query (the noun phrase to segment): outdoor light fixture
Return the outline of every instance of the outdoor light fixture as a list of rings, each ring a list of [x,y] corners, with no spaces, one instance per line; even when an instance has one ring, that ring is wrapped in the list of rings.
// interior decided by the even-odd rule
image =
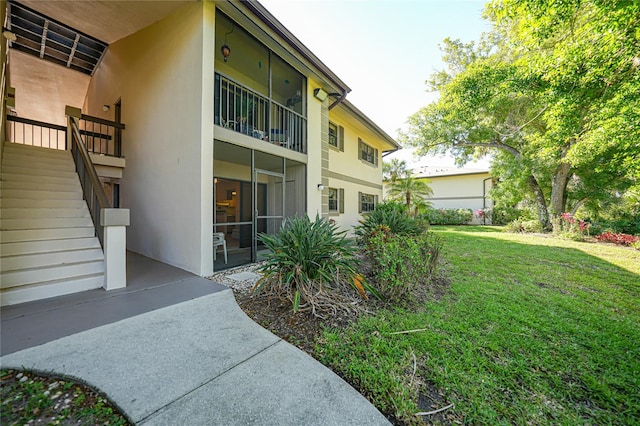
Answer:
[[[229,54],[230,56],[231,51],[230,47],[226,44],[224,44],[221,48],[221,52],[224,58],[224,62],[227,62],[228,60]]]
[[[231,49],[227,44],[227,35],[231,34],[234,30],[236,25],[232,25],[232,27],[231,31],[227,32],[224,37],[224,42],[221,48],[221,54],[223,55],[224,61],[225,62],[227,62],[229,57],[231,53]]]
[[[313,94],[314,92],[314,97],[315,97],[322,102],[324,102],[327,98],[329,95],[327,92],[320,88],[315,88]]]
[[[325,187],[324,186],[323,184],[319,184],[318,183],[317,188],[319,191],[323,191]]]
[[[110,110],[110,106],[106,104],[102,106],[102,108],[104,112],[108,112]]]

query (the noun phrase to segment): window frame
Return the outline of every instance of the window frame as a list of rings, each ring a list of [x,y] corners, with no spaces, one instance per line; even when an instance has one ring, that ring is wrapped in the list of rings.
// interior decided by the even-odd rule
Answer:
[[[377,195],[373,194],[358,192],[359,197],[358,202],[359,209],[359,213],[368,213],[374,210],[377,203]],[[367,197],[371,197],[371,201],[365,201],[364,198]]]
[[[335,148],[339,148],[339,144],[338,125],[330,121],[329,120],[328,134],[329,136],[328,141],[329,145]],[[334,130],[333,134],[332,130]],[[334,142],[336,143],[332,143],[332,141]]]
[[[330,212],[338,212],[339,210],[339,190],[336,188],[329,187],[331,188],[328,188],[328,207]],[[334,208],[332,208],[332,201],[336,202]],[[335,199],[332,199],[332,193],[335,194]]]
[[[345,209],[344,208],[345,201],[344,200],[344,188],[338,188],[330,187],[328,197],[328,210],[331,215],[338,215],[344,213]],[[331,207],[331,191],[335,191],[336,198],[335,199],[335,207],[333,210]]]
[[[378,149],[371,146],[363,141],[359,137],[358,142],[359,142],[358,151],[358,155],[359,159],[373,166],[378,167]]]

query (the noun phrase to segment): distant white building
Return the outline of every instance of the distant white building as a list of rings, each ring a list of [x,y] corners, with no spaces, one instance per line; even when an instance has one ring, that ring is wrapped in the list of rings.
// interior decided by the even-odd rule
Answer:
[[[493,203],[489,197],[489,193],[493,185],[493,180],[488,168],[459,168],[447,166],[420,166],[412,169],[412,176],[421,179],[427,179],[433,191],[433,196],[427,199],[435,209],[469,209],[474,212],[480,209],[493,208]],[[474,217],[473,223],[482,223],[482,219]]]

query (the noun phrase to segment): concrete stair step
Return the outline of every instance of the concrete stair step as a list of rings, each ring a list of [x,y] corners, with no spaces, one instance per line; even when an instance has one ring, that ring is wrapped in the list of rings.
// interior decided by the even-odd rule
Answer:
[[[44,200],[48,199],[59,200],[76,200],[84,198],[82,192],[78,190],[72,191],[48,191],[21,189],[7,189],[2,191],[2,198],[15,198],[38,199]]]
[[[36,191],[62,191],[64,192],[81,191],[82,188],[78,179],[74,181],[70,181],[67,183],[51,183],[44,180],[40,182],[28,181],[6,181],[4,180],[0,181],[0,190],[20,189]]]
[[[52,170],[69,171],[75,170],[75,163],[71,157],[51,158],[33,158],[29,156],[20,156],[5,154],[3,160],[3,164],[15,167],[30,168],[28,167],[39,168],[44,168]]]
[[[90,290],[102,287],[104,283],[104,277],[103,273],[97,273],[77,277],[58,280],[54,280],[0,290],[0,305],[4,306],[28,302],[83,291]]]
[[[21,154],[25,154],[33,156],[53,157],[60,156],[69,155],[69,151],[62,149],[48,148],[16,143],[5,143],[4,148],[4,153]]]
[[[65,199],[56,200],[52,199],[38,199],[16,198],[8,198],[0,197],[0,207],[9,209],[14,208],[70,208],[74,209],[81,208],[86,208],[86,202],[82,199],[77,199],[73,200]]]
[[[25,269],[68,264],[82,262],[104,260],[103,252],[101,248],[70,250],[44,253],[16,255],[14,256],[2,256],[2,271],[11,271]]]
[[[60,228],[50,229],[8,230],[0,231],[0,242],[5,243],[36,241],[65,239],[95,237],[95,230],[93,226],[86,226],[88,227],[76,228]]]
[[[64,228],[87,227],[92,227],[93,223],[90,217],[77,217],[75,218],[32,218],[10,219],[2,219],[0,222],[0,230],[28,230],[43,229]]]
[[[79,208],[1,208],[0,213],[0,217],[3,219],[18,219],[47,218],[72,218],[89,217],[90,215],[88,209],[84,204]]]
[[[73,279],[79,276],[98,274],[104,273],[104,260],[93,260],[91,261],[70,263],[59,265],[47,266],[8,271],[2,271],[0,274],[1,283],[0,288],[5,289],[26,285],[40,283],[48,281],[58,280]]]
[[[69,162],[73,163],[73,159],[71,153],[67,151],[51,150],[46,150],[43,152],[35,150],[27,149],[25,150],[7,150],[3,155],[4,159],[12,161],[25,161],[46,163],[47,162]]]
[[[5,182],[35,182],[39,183],[60,184],[73,184],[74,182],[78,182],[78,178],[75,172],[72,176],[68,177],[46,176],[46,177],[35,175],[25,174],[21,174],[3,173],[0,175],[0,179]]]
[[[77,173],[73,170],[62,170],[43,168],[32,168],[26,167],[14,166],[10,164],[3,164],[2,170],[4,173],[25,175],[36,176],[45,176],[67,178],[77,178]]]
[[[12,242],[2,242],[0,245],[0,258],[9,256],[44,253],[70,250],[93,249],[101,249],[99,241],[94,235],[90,237],[32,241]]]

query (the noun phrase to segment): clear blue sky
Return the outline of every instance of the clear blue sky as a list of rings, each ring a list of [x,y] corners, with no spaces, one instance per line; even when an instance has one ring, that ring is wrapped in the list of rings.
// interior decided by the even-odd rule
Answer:
[[[406,118],[436,98],[436,94],[426,92],[425,80],[435,71],[444,67],[438,45],[448,37],[466,42],[479,40],[481,33],[489,30],[490,24],[481,18],[485,1],[461,0],[341,0],[258,0],[346,83],[353,91],[346,97],[366,114],[392,137],[397,137],[397,129],[405,127]],[[410,160],[410,153],[406,150],[400,157]]]
[[[438,45],[447,37],[458,38],[465,42],[479,39],[481,33],[489,29],[489,24],[481,18],[484,1],[428,0],[400,1],[384,0],[364,1],[298,0],[260,0],[263,5],[342,79],[352,88],[347,98],[395,138],[397,129],[403,126],[407,117],[434,99],[436,95],[426,93],[425,81],[434,70],[442,69],[441,54]]]

